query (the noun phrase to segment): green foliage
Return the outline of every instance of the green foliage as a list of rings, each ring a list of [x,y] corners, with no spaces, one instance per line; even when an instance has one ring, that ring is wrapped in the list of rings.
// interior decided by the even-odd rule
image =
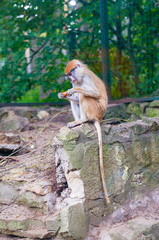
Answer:
[[[63,30],[65,23],[64,24],[63,7],[63,1],[42,0],[38,1],[33,0],[25,1],[21,0],[15,1],[9,1],[7,0],[0,3],[4,11],[0,13],[1,32],[0,37],[0,52],[2,57],[5,58],[5,65],[1,68],[0,87],[0,102],[10,102],[15,101],[26,95],[25,93],[32,89],[36,89],[36,86],[42,86],[43,92],[49,95],[48,91],[52,92],[52,99],[53,101],[57,100],[57,93],[61,87],[61,89],[68,85],[68,83],[60,85],[58,79],[62,75],[65,64],[64,63],[69,59],[61,52],[65,49],[63,46]],[[27,59],[26,52],[26,48],[30,48],[30,59]],[[31,67],[31,71],[27,71],[27,67]],[[22,98],[26,100],[26,97]]]
[[[73,58],[77,58],[83,60],[100,77],[102,76],[101,72],[100,29],[100,24],[99,1],[87,0],[77,0],[76,7],[69,6],[69,1],[61,0],[1,0],[0,5],[0,102],[28,102],[45,101],[54,102],[59,101],[56,94],[71,87],[69,81],[64,78],[64,69],[67,61]],[[109,15],[110,53],[112,84],[112,98],[120,98],[126,96],[141,96],[151,94],[158,89],[159,85],[158,66],[159,55],[157,55],[158,38],[158,27],[159,17],[157,5],[157,0],[109,0]],[[30,58],[27,58],[26,52],[30,48]],[[28,97],[32,94],[32,98]]]
[[[20,99],[18,99],[16,100],[20,103],[30,103],[39,102],[43,102],[40,97],[40,86],[39,86],[35,87],[36,88],[30,90],[23,95]]]

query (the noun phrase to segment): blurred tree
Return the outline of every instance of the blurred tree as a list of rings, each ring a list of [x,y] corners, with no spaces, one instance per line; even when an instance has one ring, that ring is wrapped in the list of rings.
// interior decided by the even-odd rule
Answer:
[[[0,5],[0,102],[10,102],[19,100],[30,90],[39,89],[40,85],[43,92],[41,101],[59,101],[57,97],[57,93],[70,87],[69,82],[63,78],[65,65],[67,61],[73,58],[79,58],[89,65],[92,70],[101,77],[101,47],[99,2],[91,0],[78,0],[74,1],[66,0],[1,0]],[[112,87],[112,98],[118,98],[128,96],[140,96],[153,93],[159,87],[158,64],[158,51],[159,23],[158,5],[157,0],[109,0],[109,22]]]
[[[158,44],[157,44],[159,37],[159,14],[158,1],[156,0],[110,0],[109,10],[110,30],[110,36],[112,76],[112,80],[113,84],[112,89],[113,92],[112,95],[114,98],[118,98],[126,96],[142,96],[152,94],[155,90],[159,88],[158,61]]]
[[[55,100],[60,84],[58,80],[64,68],[64,64],[67,60],[67,58],[63,52],[65,48],[65,38],[64,29],[65,25],[64,12],[64,6],[63,1],[59,0],[54,1],[50,0],[6,0],[0,2],[0,8],[4,10],[0,12],[0,51],[1,55],[5,61],[5,65],[1,68],[0,81],[0,102],[9,102],[14,101],[24,95],[27,91],[36,86],[41,85],[45,93],[50,93],[51,97],[50,99]]]

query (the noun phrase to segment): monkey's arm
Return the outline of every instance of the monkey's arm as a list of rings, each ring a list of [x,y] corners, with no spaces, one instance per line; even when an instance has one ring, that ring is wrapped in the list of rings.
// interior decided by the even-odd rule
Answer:
[[[58,98],[62,99],[66,99],[73,102],[77,104],[79,104],[79,94],[74,94],[70,96],[67,95],[67,92],[63,92],[65,93],[60,93],[58,94]]]
[[[100,95],[98,91],[94,89],[86,90],[82,88],[76,87],[72,88],[67,91],[67,96],[69,97],[76,93],[82,94],[88,97],[94,98],[98,100],[100,97]]]

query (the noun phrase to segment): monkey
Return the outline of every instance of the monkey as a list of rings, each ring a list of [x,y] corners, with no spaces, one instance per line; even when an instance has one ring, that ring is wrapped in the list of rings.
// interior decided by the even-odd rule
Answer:
[[[69,79],[72,85],[72,88],[67,90],[66,92],[62,92],[57,95],[61,99],[66,99],[70,101],[72,111],[75,121],[67,123],[67,128],[72,128],[83,123],[89,122],[93,122],[95,127],[97,131],[98,137],[99,151],[100,169],[102,182],[106,203],[109,204],[110,202],[108,195],[105,181],[104,170],[103,160],[102,139],[102,133],[100,123],[107,108],[108,104],[108,98],[106,89],[105,85],[101,79],[94,73],[82,62],[78,60],[74,59],[74,60],[69,61],[65,69],[65,74]]]

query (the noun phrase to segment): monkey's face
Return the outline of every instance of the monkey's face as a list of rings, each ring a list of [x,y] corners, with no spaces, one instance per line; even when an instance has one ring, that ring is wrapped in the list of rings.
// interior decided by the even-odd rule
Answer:
[[[76,67],[70,71],[67,75],[72,84],[77,84],[78,83],[78,79],[76,77],[75,71],[77,67]]]
[[[69,78],[69,79],[73,85],[80,85],[82,82],[83,70],[82,63],[81,65],[80,61],[77,60],[73,60],[69,62],[67,66],[66,65],[65,73]]]

